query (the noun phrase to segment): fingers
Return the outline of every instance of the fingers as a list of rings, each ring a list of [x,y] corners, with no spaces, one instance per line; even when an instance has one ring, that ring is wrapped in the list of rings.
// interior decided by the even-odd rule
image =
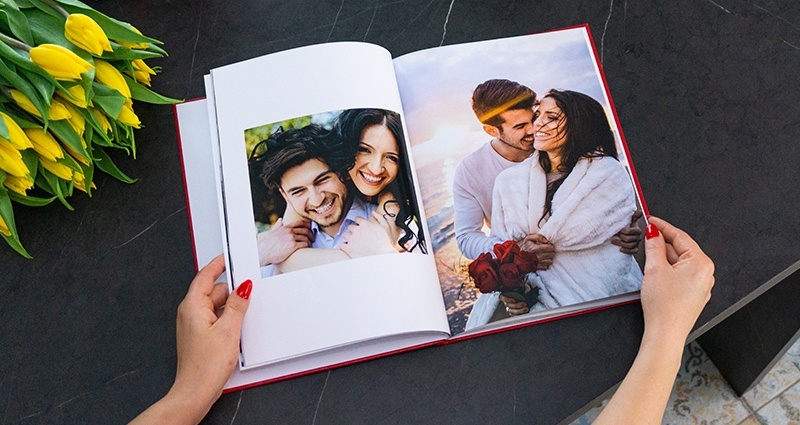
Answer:
[[[633,214],[631,218],[631,224],[634,225],[638,220],[642,218],[643,214],[643,212],[641,208],[638,208]]]
[[[187,297],[194,294],[208,295],[212,292],[216,279],[225,271],[225,264],[223,255],[221,253],[205,266],[201,269],[191,283],[187,293]]]
[[[646,255],[645,262],[645,275],[651,269],[662,266],[667,260],[667,250],[663,235],[658,231],[660,230],[652,220],[648,226],[647,236],[645,242],[645,251]]]
[[[241,332],[241,328],[244,316],[249,306],[249,300],[253,286],[252,281],[248,280],[239,285],[236,290],[229,295],[225,304],[225,308],[218,322],[222,326],[228,327],[230,333],[238,336]]]
[[[512,298],[500,295],[499,299],[505,304],[507,313],[511,315],[516,315],[523,314],[528,312],[528,308],[525,301],[519,301]]]
[[[227,283],[219,283],[215,284],[210,294],[210,298],[215,311],[216,310],[223,306],[228,296]]]
[[[662,219],[651,216],[649,220],[651,223],[655,224],[663,235],[665,241],[674,248],[675,253],[679,257],[690,251],[698,251],[702,252],[698,244],[685,232],[679,229]]]

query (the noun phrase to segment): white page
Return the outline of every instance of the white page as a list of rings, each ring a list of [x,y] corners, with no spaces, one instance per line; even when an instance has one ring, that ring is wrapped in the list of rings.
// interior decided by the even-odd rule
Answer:
[[[242,338],[244,368],[276,362],[303,353],[313,353],[330,347],[415,331],[448,332],[448,326],[432,256],[420,254],[392,254],[336,263],[264,279],[260,275],[243,130],[270,123],[314,113],[361,107],[402,111],[389,53],[380,47],[358,43],[333,43],[286,51],[213,70],[212,75],[221,156],[223,165],[224,199],[227,209],[229,251],[234,282],[252,279],[254,283],[251,306],[245,319]]]

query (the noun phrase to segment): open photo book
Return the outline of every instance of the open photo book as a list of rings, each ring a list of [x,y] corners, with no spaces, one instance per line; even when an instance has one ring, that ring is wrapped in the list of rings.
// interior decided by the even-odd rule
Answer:
[[[242,331],[240,366],[225,386],[230,391],[377,357],[585,313],[638,300],[642,276],[641,211],[646,209],[587,26],[538,34],[433,48],[393,58],[385,48],[362,42],[327,43],[278,52],[212,70],[205,80],[207,97],[174,107],[197,267],[224,252],[230,290],[249,278],[254,284]]]

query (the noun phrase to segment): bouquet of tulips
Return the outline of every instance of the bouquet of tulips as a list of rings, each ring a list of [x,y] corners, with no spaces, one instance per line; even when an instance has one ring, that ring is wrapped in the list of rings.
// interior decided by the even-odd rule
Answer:
[[[92,196],[94,171],[99,170],[129,184],[134,181],[116,167],[107,152],[109,148],[121,149],[135,157],[134,129],[142,125],[133,109],[133,100],[162,104],[178,102],[149,90],[151,77],[160,69],[148,67],[144,60],[167,55],[159,46],[159,41],[145,36],[133,26],[109,17],[76,0],[1,0],[0,5],[0,136],[0,234],[12,248],[25,257],[31,258],[20,242],[14,220],[13,203],[31,206],[41,206],[57,200],[71,210],[67,199],[76,189]]]

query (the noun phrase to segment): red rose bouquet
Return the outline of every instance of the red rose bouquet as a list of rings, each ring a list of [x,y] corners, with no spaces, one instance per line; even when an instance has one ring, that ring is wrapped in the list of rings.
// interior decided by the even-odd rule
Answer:
[[[496,244],[493,249],[494,256],[490,253],[484,253],[478,256],[468,267],[469,276],[474,281],[475,285],[481,293],[488,293],[499,291],[504,295],[527,303],[529,307],[534,303],[538,296],[538,287],[529,288],[525,279],[527,274],[536,270],[538,265],[538,258],[535,254],[521,250],[514,240],[509,240],[502,243]]]

